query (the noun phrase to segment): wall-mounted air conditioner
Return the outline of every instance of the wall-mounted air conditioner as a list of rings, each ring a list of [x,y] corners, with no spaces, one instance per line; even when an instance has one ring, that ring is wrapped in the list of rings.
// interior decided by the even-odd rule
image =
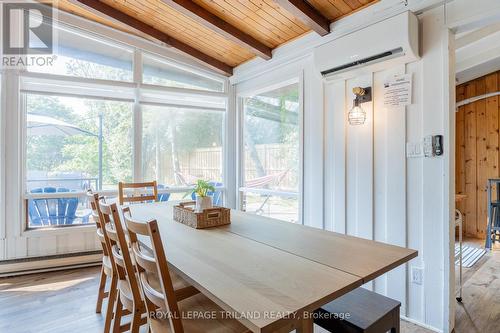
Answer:
[[[370,67],[374,67],[372,65],[391,60],[391,65],[407,63],[415,61],[419,59],[419,26],[417,17],[412,13],[408,11],[354,32],[317,47],[314,52],[314,57],[315,63],[321,74],[325,77],[329,77],[361,68]]]

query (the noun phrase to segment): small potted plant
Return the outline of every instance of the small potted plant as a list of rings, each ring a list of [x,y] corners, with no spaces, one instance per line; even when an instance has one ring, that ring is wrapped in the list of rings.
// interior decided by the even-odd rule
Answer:
[[[214,207],[213,206],[212,196],[209,195],[209,192],[214,192],[215,190],[214,186],[207,181],[199,179],[201,180],[198,180],[195,188],[192,193],[195,193],[196,197],[196,208],[195,206],[196,211],[201,212],[206,209]]]

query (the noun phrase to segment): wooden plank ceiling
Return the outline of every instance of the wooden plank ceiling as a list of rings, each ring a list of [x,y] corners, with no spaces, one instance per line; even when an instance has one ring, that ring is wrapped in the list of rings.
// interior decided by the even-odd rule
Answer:
[[[61,10],[158,42],[172,46],[226,75],[232,75],[232,68],[257,56],[267,59],[271,58],[273,49],[312,30],[321,35],[329,34],[329,23],[379,1],[377,0],[205,0],[60,0],[54,3]]]

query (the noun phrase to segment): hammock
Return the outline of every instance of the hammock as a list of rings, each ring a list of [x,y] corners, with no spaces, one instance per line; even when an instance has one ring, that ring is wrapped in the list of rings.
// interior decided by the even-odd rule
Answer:
[[[279,185],[287,173],[288,173],[289,169],[286,170],[278,173],[277,173],[264,176],[252,179],[245,182],[245,187],[252,188],[261,188],[272,184],[277,185]]]

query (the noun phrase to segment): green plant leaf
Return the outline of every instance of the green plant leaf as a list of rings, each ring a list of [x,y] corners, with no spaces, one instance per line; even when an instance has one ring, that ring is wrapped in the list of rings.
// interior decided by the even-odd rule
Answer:
[[[208,192],[213,192],[215,191],[215,187],[208,182],[210,181],[208,181],[200,179],[197,181],[195,189],[192,191],[195,193],[199,196],[201,197],[205,197],[208,196]]]

